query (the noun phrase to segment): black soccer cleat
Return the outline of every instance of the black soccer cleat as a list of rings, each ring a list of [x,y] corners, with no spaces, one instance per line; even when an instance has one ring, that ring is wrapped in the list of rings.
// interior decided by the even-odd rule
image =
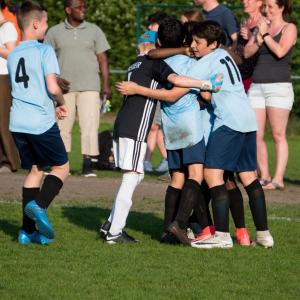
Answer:
[[[191,241],[187,236],[186,230],[180,228],[177,221],[175,221],[171,223],[168,228],[168,231],[176,236],[179,241],[184,245],[189,246],[191,246]]]
[[[161,243],[167,244],[176,245],[180,244],[180,242],[174,234],[169,232],[164,232],[161,237],[160,240]]]
[[[125,231],[122,232],[116,235],[113,235],[108,232],[108,233],[105,238],[106,243],[109,244],[114,244],[131,243],[136,243],[139,241],[137,240],[136,240],[125,232]]]
[[[107,219],[101,226],[99,230],[100,234],[101,237],[105,239],[105,238],[108,233],[111,226],[111,221],[110,223]]]

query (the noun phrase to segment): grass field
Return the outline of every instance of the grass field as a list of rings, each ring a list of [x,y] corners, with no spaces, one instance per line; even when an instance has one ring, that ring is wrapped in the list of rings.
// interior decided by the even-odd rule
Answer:
[[[15,243],[20,221],[20,204],[16,202],[10,203],[0,202],[0,252],[1,262],[0,299],[297,299],[300,293],[299,280],[300,218],[298,205],[269,205],[270,225],[276,244],[275,249],[267,249],[237,246],[229,250],[202,250],[177,246],[161,245],[158,240],[161,231],[162,217],[162,203],[154,199],[148,199],[135,203],[128,220],[128,232],[142,242],[132,245],[105,245],[97,234],[98,228],[108,215],[111,201],[102,199],[101,203],[69,203],[53,204],[48,213],[56,230],[57,240],[50,246],[31,245],[24,247]],[[247,218],[250,230],[253,236],[253,226],[247,209]]]
[[[162,227],[163,207],[162,201],[155,199],[146,199],[135,202],[127,224],[128,232],[141,241],[137,244],[112,246],[104,244],[97,233],[100,225],[109,213],[112,199],[101,199],[97,202],[87,199],[83,202],[75,201],[54,202],[48,213],[56,231],[56,241],[50,246],[29,245],[25,247],[18,245],[16,240],[21,218],[21,205],[17,198],[12,202],[0,198],[0,299],[143,299],[298,299],[300,294],[299,278],[300,274],[300,204],[279,204],[269,203],[268,208],[270,227],[275,238],[275,249],[264,249],[257,247],[245,247],[237,246],[229,250],[202,250],[177,246],[162,245],[158,242]],[[295,121],[289,129],[290,159],[285,180],[299,184],[300,172],[300,138],[299,126]],[[74,130],[73,149],[70,158],[72,174],[80,174],[81,161],[78,125]],[[254,230],[247,205],[246,210],[247,225],[253,238]],[[99,177],[110,177],[121,176],[118,172],[99,172]],[[112,123],[102,123],[102,130],[112,128]],[[158,165],[160,158],[156,151],[154,157],[154,164]],[[147,175],[146,180],[155,180],[156,174]],[[274,157],[271,155],[271,164],[274,168]],[[266,138],[271,146],[270,135]],[[231,225],[231,233],[235,231]]]

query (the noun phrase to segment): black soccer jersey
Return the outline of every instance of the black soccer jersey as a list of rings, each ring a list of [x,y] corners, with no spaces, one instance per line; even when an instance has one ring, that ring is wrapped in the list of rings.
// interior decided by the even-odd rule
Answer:
[[[116,139],[121,137],[133,139],[137,141],[146,141],[153,119],[157,100],[139,95],[124,96],[123,104],[117,116],[114,127],[113,137]],[[128,68],[127,75],[127,80],[132,81],[140,85],[153,89],[161,88],[164,83],[167,83],[167,79],[170,74],[175,73],[163,60],[152,60],[145,56],[138,56],[133,64]]]

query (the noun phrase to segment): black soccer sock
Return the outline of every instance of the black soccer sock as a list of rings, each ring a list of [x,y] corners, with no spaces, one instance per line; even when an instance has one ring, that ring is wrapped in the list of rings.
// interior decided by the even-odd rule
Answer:
[[[266,204],[264,192],[261,185],[257,179],[255,179],[251,184],[246,187],[245,188],[247,192],[249,199],[249,203],[256,230],[261,231],[268,230]]]
[[[208,212],[209,214],[207,203],[206,203],[204,195],[203,195],[201,190],[201,186],[199,186],[199,188],[197,192],[198,197],[194,207],[194,214],[196,215],[198,222],[200,225],[202,229],[210,225],[208,219]]]
[[[229,232],[229,204],[230,202],[228,192],[224,183],[223,185],[216,186],[210,189],[211,191],[212,203],[212,207],[214,219],[214,222],[216,231],[227,232]]]
[[[211,198],[211,193],[209,187],[206,182],[204,179],[201,185],[201,190],[204,197],[206,203],[207,217],[208,221],[208,225],[211,226],[213,225],[213,221],[211,215],[209,205]]]
[[[165,206],[164,219],[164,223],[163,228],[164,226],[164,231],[166,232],[169,226],[174,220],[176,216],[178,209],[182,190],[180,189],[175,188],[171,186],[168,186],[165,197]]]
[[[27,188],[23,187],[22,194],[22,205],[23,219],[22,228],[25,232],[29,234],[33,233],[36,229],[35,224],[35,222],[28,217],[24,212],[24,209],[28,202],[29,203],[31,201],[36,199],[39,193],[40,189],[39,187],[29,188]]]
[[[44,208],[48,208],[48,207],[59,192],[63,185],[63,183],[61,179],[56,176],[50,174],[46,176],[42,186],[41,189],[40,193],[37,198],[37,203],[40,207]]]
[[[189,218],[198,200],[199,194],[201,188],[198,182],[194,180],[190,179],[187,179],[182,190],[181,197],[179,205],[178,212],[175,219],[178,223],[179,227],[182,229],[186,229],[187,227]]]
[[[236,228],[244,228],[245,226],[245,222],[244,207],[242,194],[239,188],[237,186],[236,188],[229,190],[228,189],[228,193],[230,201],[230,209],[233,220]]]

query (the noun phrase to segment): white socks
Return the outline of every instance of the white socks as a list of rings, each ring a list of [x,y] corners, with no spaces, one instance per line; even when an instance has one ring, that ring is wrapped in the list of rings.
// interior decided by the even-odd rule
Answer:
[[[112,235],[120,234],[125,226],[127,217],[129,213],[130,209],[132,205],[132,196],[134,191],[136,187],[144,178],[144,174],[132,173],[125,173],[123,176],[122,182],[117,194],[115,201],[113,205],[111,213],[108,220],[112,223],[109,231]]]

